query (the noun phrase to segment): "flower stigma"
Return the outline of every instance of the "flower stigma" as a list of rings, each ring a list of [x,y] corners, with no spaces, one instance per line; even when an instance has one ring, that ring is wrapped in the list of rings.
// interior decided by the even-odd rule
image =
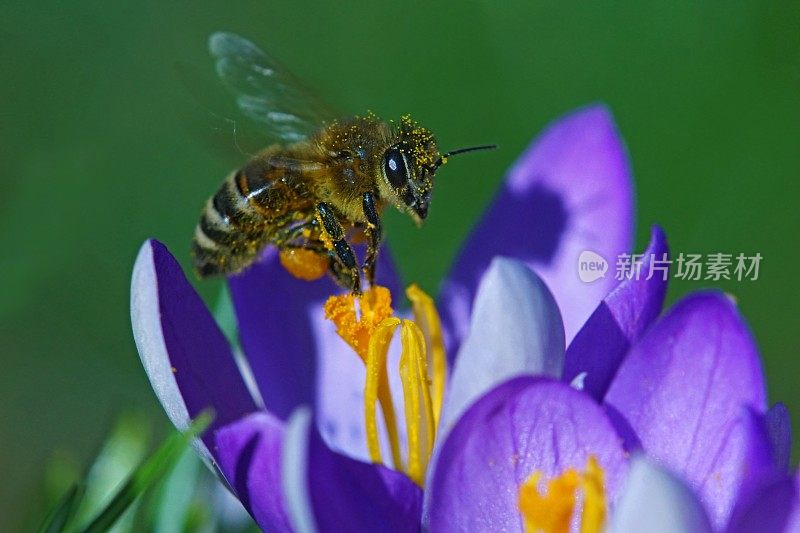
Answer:
[[[538,490],[543,474],[538,470],[531,474],[519,488],[518,507],[523,518],[526,532],[563,533],[569,532],[575,509],[579,488],[582,494],[582,509],[580,517],[580,533],[596,533],[602,531],[606,515],[606,502],[603,471],[595,457],[589,456],[585,472],[579,472],[573,468],[567,469],[557,476],[549,480],[543,493]]]
[[[325,316],[335,324],[337,333],[356,353],[366,366],[366,380],[364,390],[364,409],[367,445],[371,460],[376,463],[382,463],[378,426],[376,402],[380,403],[391,449],[392,460],[395,468],[404,472],[416,483],[422,487],[435,440],[437,426],[443,402],[447,367],[440,319],[432,299],[416,285],[412,285],[405,291],[412,305],[414,320],[396,318],[391,305],[391,293],[386,287],[374,286],[359,296],[347,294],[331,296],[324,306]],[[407,437],[407,456],[404,462],[401,453],[397,425],[388,377],[387,360],[391,342],[399,326],[401,353],[397,370],[402,385]]]

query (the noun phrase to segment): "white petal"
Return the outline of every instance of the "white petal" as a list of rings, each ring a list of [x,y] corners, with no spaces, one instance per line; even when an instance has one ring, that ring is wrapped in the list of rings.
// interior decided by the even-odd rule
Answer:
[[[282,450],[281,465],[282,488],[284,493],[287,514],[294,530],[301,533],[312,533],[317,530],[310,500],[310,495],[307,489],[308,471],[308,445],[311,420],[311,411],[305,407],[300,407],[293,412],[287,423]]]
[[[522,374],[560,377],[563,369],[565,342],[564,328],[560,313],[552,295],[542,280],[530,268],[518,261],[499,257],[494,259],[480,283],[474,305],[469,334],[462,346],[456,359],[445,401],[440,428],[440,434],[451,426],[465,409],[486,392],[507,379]]]
[[[581,372],[573,378],[570,384],[575,389],[580,391],[584,390],[585,386],[585,380],[588,374],[587,372]]]
[[[191,421],[188,410],[177,385],[167,351],[162,329],[157,282],[151,241],[146,241],[141,248],[134,266],[131,285],[131,315],[133,335],[142,364],[157,396],[169,418],[179,431],[185,431],[189,428]],[[206,446],[197,438],[193,444],[206,462],[210,461],[210,454]]]
[[[632,461],[632,465],[611,519],[610,533],[619,533],[635,531],[647,531],[651,533],[698,533],[711,531],[708,518],[702,505],[692,490],[679,479],[644,456],[635,456]]]
[[[190,421],[189,414],[174,377],[168,355],[161,324],[157,283],[152,247],[149,241],[141,247],[134,266],[131,287],[131,308],[132,326],[135,342],[143,365],[150,381],[169,418],[180,431],[188,429]]]

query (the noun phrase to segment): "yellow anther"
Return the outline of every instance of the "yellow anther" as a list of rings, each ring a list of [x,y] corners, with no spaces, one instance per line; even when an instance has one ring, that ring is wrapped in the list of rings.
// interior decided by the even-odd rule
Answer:
[[[534,472],[519,488],[518,507],[523,517],[526,532],[562,533],[569,532],[575,509],[577,492],[581,488],[583,507],[580,522],[580,532],[585,533],[597,533],[601,531],[605,522],[606,504],[602,470],[594,456],[589,456],[586,472],[580,473],[572,467],[548,481],[544,493],[540,493],[539,486],[542,475],[540,471]]]
[[[330,297],[324,305],[325,317],[333,322],[340,337],[346,341],[367,366],[367,382],[365,386],[365,415],[367,423],[367,441],[371,459],[375,462],[381,461],[375,414],[375,398],[380,402],[389,438],[393,460],[397,469],[402,467],[396,421],[385,365],[386,357],[391,339],[399,320],[395,319],[393,324],[388,322],[393,312],[391,305],[391,294],[385,287],[373,286],[359,298],[349,293]],[[372,363],[375,383],[370,383],[370,359],[374,359]],[[356,299],[361,310],[358,316],[356,310]]]
[[[390,343],[396,328],[401,322],[396,318],[387,318],[382,321],[374,332],[370,340],[367,361],[364,401],[365,409],[365,420],[368,448],[371,460],[376,463],[382,462],[379,440],[376,412],[376,400],[380,401],[389,437],[393,461],[396,468],[402,468],[394,407],[392,401],[386,369],[386,362]]]
[[[374,331],[383,320],[392,316],[391,295],[387,287],[375,286],[368,290],[359,298],[350,293],[332,296],[327,301],[324,307],[325,317],[333,322],[337,329],[339,336],[347,342],[366,364],[370,338]],[[357,298],[360,308],[360,312],[357,316],[355,302]]]
[[[579,481],[578,473],[573,469],[569,469],[557,477],[550,480],[544,494],[540,494],[538,487],[542,474],[538,471],[531,475],[520,488],[518,504],[524,519],[526,532],[568,533],[575,504],[575,494]]]
[[[433,446],[434,428],[430,391],[428,390],[425,345],[422,333],[416,324],[409,320],[403,320],[401,331],[402,351],[400,361],[400,375],[403,388],[408,445],[408,460],[407,475],[422,487],[427,464]]]
[[[588,460],[586,472],[582,475],[584,500],[581,523],[581,533],[591,533],[601,531],[606,519],[606,504],[604,480],[604,473],[598,462],[594,456],[590,456]]]
[[[447,371],[446,355],[442,335],[442,331],[440,318],[432,299],[415,284],[411,284],[406,291],[407,296],[412,304],[415,321],[422,331],[425,338],[429,365],[432,369],[432,397],[434,424],[437,427],[442,407]]]
[[[408,458],[407,473],[412,480],[421,485],[422,475],[422,469],[419,439],[420,427],[419,421],[420,415],[420,399],[417,375],[417,353],[409,354],[409,350],[418,351],[418,345],[411,329],[408,325],[408,321],[404,321],[401,331],[402,352],[400,360],[400,374],[403,391],[405,416],[407,428],[408,450]]]
[[[380,402],[386,426],[395,468],[405,471],[412,480],[422,486],[435,439],[436,428],[443,400],[446,371],[446,356],[443,345],[440,320],[432,300],[416,286],[409,287],[407,294],[412,302],[417,323],[392,317],[391,296],[386,288],[375,286],[359,298],[348,294],[330,297],[325,306],[325,316],[335,324],[338,333],[362,359],[366,366],[366,380],[364,392],[364,405],[367,445],[371,460],[377,463],[382,462],[376,407],[376,402]],[[396,420],[387,371],[388,352],[394,333],[399,325],[401,333],[401,352],[399,364],[408,442],[408,455],[404,466],[401,456]],[[429,366],[433,367],[433,378],[429,373]]]
[[[422,463],[422,469],[423,475],[426,470],[428,461],[433,450],[436,429],[430,387],[430,381],[428,378],[428,371],[426,353],[426,342],[422,332],[412,321],[407,321],[414,337],[418,347],[416,357],[416,368],[417,372],[416,377],[418,381],[419,387],[422,392],[422,414],[424,417],[424,424],[420,424],[421,429],[425,430],[424,438],[420,440]]]

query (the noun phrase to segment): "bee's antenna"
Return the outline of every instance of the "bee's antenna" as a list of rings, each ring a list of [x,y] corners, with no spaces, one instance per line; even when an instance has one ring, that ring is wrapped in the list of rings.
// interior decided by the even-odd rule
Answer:
[[[469,147],[455,150],[444,153],[441,159],[445,159],[453,155],[475,151],[496,149],[498,145],[481,145],[479,146]]]
[[[477,146],[464,148],[454,150],[444,153],[441,157],[437,159],[431,167],[428,168],[432,175],[441,165],[446,163],[448,158],[454,155],[470,152],[484,150],[489,150],[496,149],[498,145],[481,145]]]

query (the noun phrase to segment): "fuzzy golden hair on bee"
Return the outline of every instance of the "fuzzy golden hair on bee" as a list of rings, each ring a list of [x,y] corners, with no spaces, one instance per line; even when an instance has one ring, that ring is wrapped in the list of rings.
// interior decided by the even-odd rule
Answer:
[[[432,132],[428,129],[422,126],[415,120],[410,115],[406,114],[401,117],[399,122],[395,128],[398,142],[414,160],[416,165],[420,167],[431,166],[439,156],[436,140]]]

